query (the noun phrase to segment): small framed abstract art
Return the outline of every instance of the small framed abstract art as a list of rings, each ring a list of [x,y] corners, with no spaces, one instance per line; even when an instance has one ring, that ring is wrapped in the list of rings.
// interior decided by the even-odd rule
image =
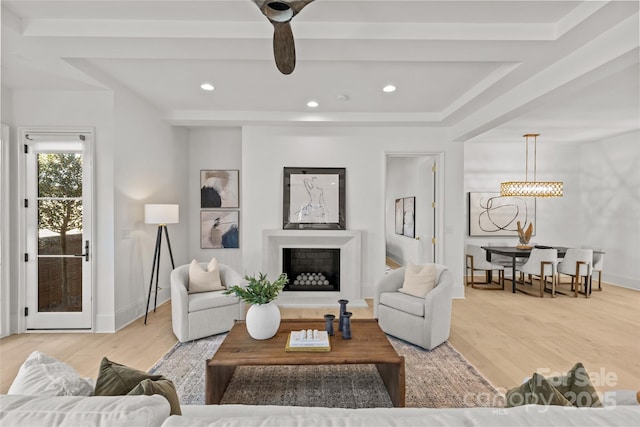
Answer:
[[[415,197],[404,197],[403,200],[403,235],[407,237],[414,238],[415,236]]]
[[[395,199],[395,233],[403,236],[403,227],[404,215],[403,198]]]
[[[517,227],[518,221],[524,230],[531,224],[533,224],[534,235],[536,228],[535,222],[536,212],[536,207],[535,198],[515,197],[502,197],[499,192],[468,192],[468,198],[469,220],[469,236],[518,236]]]
[[[239,170],[200,170],[201,208],[239,208]]]
[[[395,233],[401,235],[412,238],[415,238],[415,197],[407,197],[403,198],[395,199]]]
[[[239,248],[239,211],[235,210],[202,210],[200,214],[201,244],[201,249],[226,249],[230,248],[234,249]]]
[[[283,175],[283,229],[323,229],[342,230],[346,229],[345,222],[345,168],[307,168],[285,167]]]

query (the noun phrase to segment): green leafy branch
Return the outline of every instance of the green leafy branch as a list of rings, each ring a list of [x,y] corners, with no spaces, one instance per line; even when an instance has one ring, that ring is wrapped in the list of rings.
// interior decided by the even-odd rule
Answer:
[[[245,280],[247,280],[248,284],[245,288],[235,285],[225,291],[224,294],[228,295],[233,294],[245,302],[245,303],[259,305],[268,303],[274,300],[282,290],[288,281],[286,273],[282,273],[277,280],[270,282],[264,273],[260,273],[258,278],[248,276],[245,276]]]

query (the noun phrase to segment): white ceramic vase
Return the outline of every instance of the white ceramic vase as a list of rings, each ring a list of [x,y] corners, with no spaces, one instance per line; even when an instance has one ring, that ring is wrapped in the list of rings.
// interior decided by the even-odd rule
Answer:
[[[249,335],[254,339],[259,340],[263,340],[271,338],[276,334],[280,324],[281,316],[278,306],[272,302],[266,303],[268,304],[252,305],[248,310],[246,316],[246,325]]]

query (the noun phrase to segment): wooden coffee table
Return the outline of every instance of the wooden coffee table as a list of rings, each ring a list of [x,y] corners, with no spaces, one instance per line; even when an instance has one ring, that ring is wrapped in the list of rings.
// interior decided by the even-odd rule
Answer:
[[[336,334],[330,338],[331,352],[285,352],[285,346],[289,332],[304,329],[313,329],[324,330],[325,320],[314,320],[288,319],[282,320],[277,334],[269,340],[254,340],[248,334],[244,322],[237,321],[213,357],[206,361],[205,384],[205,404],[219,404],[237,366],[290,365],[332,365],[355,364],[375,364],[380,374],[394,406],[405,407],[405,363],[403,355],[399,357],[375,319],[351,319],[351,325],[353,339],[343,340],[336,324]]]

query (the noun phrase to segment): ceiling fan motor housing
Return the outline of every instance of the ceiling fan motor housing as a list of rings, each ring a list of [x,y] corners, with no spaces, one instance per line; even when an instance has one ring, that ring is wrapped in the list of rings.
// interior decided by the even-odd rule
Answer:
[[[294,14],[294,13],[289,4],[285,2],[281,1],[272,1],[265,3],[263,8],[263,12],[267,17],[270,20],[277,22],[287,22],[291,20]]]

